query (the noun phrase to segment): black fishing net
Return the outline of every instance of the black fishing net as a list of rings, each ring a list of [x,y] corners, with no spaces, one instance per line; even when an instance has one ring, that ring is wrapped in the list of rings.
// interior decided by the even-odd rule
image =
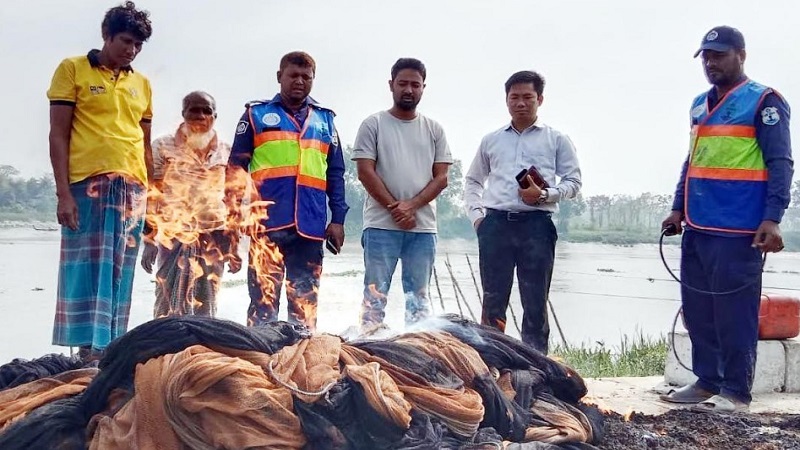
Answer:
[[[446,426],[436,419],[426,414],[412,412],[412,420],[410,426],[401,439],[393,444],[389,449],[418,450],[423,450],[443,448],[443,440],[448,433]]]
[[[0,435],[0,449],[85,449],[85,434],[89,418],[106,408],[110,392],[116,388],[131,389],[136,365],[158,356],[179,352],[193,345],[205,345],[213,349],[253,350],[269,354],[309,336],[305,328],[284,322],[275,322],[261,327],[249,328],[233,322],[197,316],[181,316],[157,319],[145,323],[135,328],[111,343],[99,364],[100,372],[82,395],[66,400],[52,403],[36,410]],[[75,442],[78,446],[70,447]]]
[[[365,341],[351,344],[398,367],[412,374],[419,376],[432,385],[450,389],[461,389],[465,383],[460,379],[445,365],[439,360],[412,346],[390,341]]]
[[[489,427],[497,431],[500,436],[512,441],[518,441],[523,439],[526,429],[532,418],[531,411],[514,401],[507,399],[495,381],[490,375],[477,377],[473,383],[477,392],[481,395],[485,410],[484,417],[480,427]]]
[[[295,411],[300,418],[304,433],[309,441],[305,448],[327,450],[365,450],[389,448],[403,437],[405,430],[377,414],[371,407],[361,386],[348,378],[344,378],[321,399],[313,404],[308,404],[296,399],[294,400]]]
[[[587,389],[581,377],[572,369],[549,358],[523,342],[507,335],[493,328],[481,325],[455,315],[449,314],[441,317],[446,320],[441,329],[453,335],[466,344],[474,348],[481,356],[488,366],[500,369],[539,369],[544,375],[542,387],[551,390],[557,398],[569,402],[574,403],[586,395]]]
[[[514,398],[510,399],[491,372],[477,373],[472,380],[462,380],[441,360],[413,346],[390,340],[361,341],[350,344],[394,367],[395,382],[459,390],[468,385],[479,394],[485,410],[479,431],[468,436],[454,434],[446,415],[434,417],[415,408],[411,410],[411,426],[406,429],[385,418],[371,406],[362,386],[345,376],[315,403],[306,403],[295,395],[293,405],[307,442],[305,448],[326,450],[397,449],[421,450],[432,449],[451,449],[470,450],[503,448],[503,441],[522,441],[529,426],[548,425],[530,409],[539,398],[555,404],[570,405],[570,414],[583,414],[591,425],[591,442],[602,440],[603,418],[597,409],[577,402],[587,391],[582,379],[569,368],[550,359],[521,342],[489,328],[450,315],[444,323],[444,330],[477,351],[487,365],[510,377]],[[310,336],[304,328],[281,322],[258,328],[248,328],[232,322],[202,317],[182,316],[154,320],[141,325],[113,342],[99,364],[100,371],[82,395],[53,402],[35,410],[0,433],[0,450],[82,450],[87,448],[87,429],[92,416],[108,409],[111,392],[120,387],[131,396],[136,365],[155,357],[179,352],[193,345],[202,345],[223,353],[228,349],[243,350],[271,354]],[[64,357],[45,359],[27,362],[18,361],[0,374],[7,386],[73,369],[79,360]],[[520,450],[586,450],[596,448],[589,444],[575,443],[556,445],[532,442],[505,447]]]
[[[291,345],[310,335],[305,328],[285,322],[275,322],[259,327],[249,328],[231,321],[214,319],[200,316],[177,316],[152,320],[140,325],[114,341],[109,345],[99,365],[101,371],[88,388],[84,397],[86,410],[90,416],[102,410],[112,389],[119,387],[126,388],[131,387],[136,365],[152,358],[167,354],[176,353],[194,345],[203,345],[212,349],[222,349],[251,350],[271,354],[287,345]]]
[[[76,355],[71,357],[60,354],[50,354],[33,360],[15,359],[8,363],[0,366],[0,390],[11,388],[42,378],[48,377],[62,373],[66,371],[82,368],[87,365]]]
[[[5,450],[83,450],[87,449],[86,436],[86,426],[88,421],[83,406],[81,396],[55,401],[35,410],[23,419],[9,426],[0,436],[0,449]]]

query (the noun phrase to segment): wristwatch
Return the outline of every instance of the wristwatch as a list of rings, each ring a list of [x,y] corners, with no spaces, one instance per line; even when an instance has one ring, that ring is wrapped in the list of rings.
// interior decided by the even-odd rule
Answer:
[[[547,200],[549,196],[548,190],[546,189],[542,189],[539,198],[539,203],[545,203]]]

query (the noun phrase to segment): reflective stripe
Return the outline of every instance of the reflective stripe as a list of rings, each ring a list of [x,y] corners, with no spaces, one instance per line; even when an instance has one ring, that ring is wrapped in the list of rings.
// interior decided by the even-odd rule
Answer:
[[[306,186],[320,190],[324,192],[327,188],[327,183],[325,179],[321,179],[314,177],[301,174],[298,177],[298,185]]]
[[[303,149],[311,149],[318,150],[326,156],[330,145],[316,139],[301,139],[300,144]]]
[[[253,172],[263,169],[288,166],[297,166],[300,162],[300,150],[298,141],[293,141],[283,140],[281,141],[269,141],[264,143],[254,150],[252,159],[250,165],[250,171]]]
[[[696,167],[689,167],[687,176],[693,178],[699,178],[723,180],[754,181],[765,181],[769,178],[767,170],[736,169],[734,168],[718,168]]]
[[[258,133],[254,138],[254,143],[255,147],[258,147],[265,143],[269,141],[297,141],[299,138],[299,133],[291,131],[265,131],[267,132]]]
[[[297,166],[288,166],[284,167],[268,168],[258,170],[258,171],[252,173],[252,177],[254,181],[260,181],[266,179],[295,176],[298,174]]]
[[[327,154],[330,145],[316,139],[299,139],[299,133],[287,131],[270,131],[261,133],[255,136],[254,140],[254,144],[257,148],[267,142],[276,141],[299,141],[302,148],[307,148],[319,150],[324,154]]]
[[[755,138],[734,137],[726,136],[714,136],[710,137],[698,137],[691,159],[691,166],[702,167],[740,169],[766,169],[762,153]]]
[[[704,125],[702,126],[695,126],[693,130],[699,137],[714,136],[723,136],[749,138],[756,138],[756,130],[754,126],[738,125]]]

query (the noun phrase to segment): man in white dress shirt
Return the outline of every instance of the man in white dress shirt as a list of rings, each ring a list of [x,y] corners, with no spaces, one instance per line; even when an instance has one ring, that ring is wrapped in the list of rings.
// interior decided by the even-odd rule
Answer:
[[[543,123],[536,114],[543,101],[544,78],[536,72],[522,71],[514,74],[505,82],[506,102],[511,118],[510,123],[484,137],[467,174],[464,198],[467,213],[478,235],[481,279],[484,293],[481,323],[505,331],[506,312],[513,283],[513,275],[516,268],[521,300],[524,311],[521,333],[522,340],[543,353],[548,353],[549,328],[546,304],[553,270],[557,232],[550,216],[557,211],[559,200],[576,197],[581,187],[581,174],[575,148],[567,136]],[[539,182],[533,171],[518,180],[517,174],[534,166],[546,184]]]

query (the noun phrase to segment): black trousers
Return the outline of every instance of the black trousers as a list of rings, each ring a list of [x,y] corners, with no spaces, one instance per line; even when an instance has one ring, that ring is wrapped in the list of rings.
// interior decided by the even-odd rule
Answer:
[[[522,306],[524,311],[521,329],[522,340],[546,355],[548,351],[549,325],[546,304],[552,277],[557,233],[549,213],[540,211],[520,213],[489,210],[478,228],[480,271],[484,295],[481,323],[504,331],[506,326],[506,313],[513,284],[513,276],[516,269]]]
[[[319,288],[323,256],[323,241],[307,238],[298,234],[294,227],[266,233],[251,239],[248,273],[248,288],[251,301],[248,310],[247,326],[257,326],[278,320],[281,292],[284,281],[287,285],[288,321],[304,325],[312,331],[316,330],[317,314],[317,292]],[[276,252],[280,253],[280,257],[277,261],[270,255]]]
[[[762,283],[762,253],[756,248],[752,248],[752,236],[738,237],[717,236],[687,229],[682,237],[681,278],[687,285],[710,292],[723,292],[737,289],[750,282],[749,286],[733,294],[721,295],[701,294],[682,286],[681,293],[685,322],[692,344],[692,366],[700,387],[714,393],[720,393],[746,403],[750,403],[757,353],[759,314]]]

